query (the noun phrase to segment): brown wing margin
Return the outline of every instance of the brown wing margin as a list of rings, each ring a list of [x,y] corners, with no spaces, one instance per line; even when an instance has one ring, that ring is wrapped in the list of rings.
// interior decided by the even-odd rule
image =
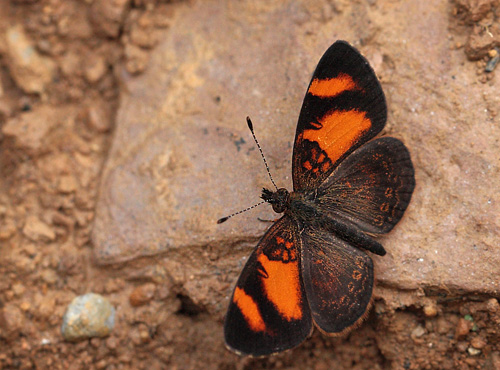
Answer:
[[[304,99],[298,122],[293,153],[292,167],[294,191],[311,190],[317,187],[349,153],[379,133],[385,125],[387,114],[385,96],[374,72],[364,57],[354,48],[344,41],[336,41],[325,53],[318,64]]]
[[[273,225],[262,238],[246,264],[235,287],[226,317],[224,327],[226,344],[232,350],[240,354],[254,356],[263,356],[289,349],[297,346],[310,335],[312,328],[311,314],[308,306],[300,273],[300,253],[301,249],[297,226],[291,218],[284,216]]]
[[[346,242],[330,233],[314,228],[306,228],[301,234],[304,247],[302,255],[302,267],[304,283],[306,294],[315,324],[323,332],[330,335],[339,335],[347,333],[358,325],[367,314],[371,300],[374,281],[373,266],[371,258],[361,250],[350,245]]]

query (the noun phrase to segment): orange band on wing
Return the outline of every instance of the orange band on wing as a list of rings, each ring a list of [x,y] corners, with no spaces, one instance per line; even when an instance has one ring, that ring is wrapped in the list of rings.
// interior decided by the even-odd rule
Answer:
[[[268,278],[263,278],[262,281],[266,296],[274,305],[280,314],[284,316],[288,321],[301,319],[303,315],[301,304],[302,300],[300,285],[298,265],[298,261],[286,263],[278,261],[269,260],[266,255],[262,254],[257,258],[268,274]]]
[[[319,79],[314,79],[311,83],[308,92],[313,95],[320,97],[333,97],[338,95],[345,91],[361,90],[360,89],[350,76],[341,72],[337,77],[333,78]]]
[[[362,112],[354,110],[348,111],[336,111],[328,115],[323,116],[319,121],[322,127],[319,129],[312,129],[304,130],[301,135],[302,139],[306,139],[310,141],[317,142],[321,149],[325,151],[332,162],[335,163],[344,153],[348,151],[358,138],[371,128],[372,123],[366,116],[366,112]]]
[[[258,307],[252,297],[245,293],[243,289],[236,287],[233,297],[233,302],[237,305],[244,317],[247,323],[252,330],[256,332],[260,332],[265,331],[266,327]]]

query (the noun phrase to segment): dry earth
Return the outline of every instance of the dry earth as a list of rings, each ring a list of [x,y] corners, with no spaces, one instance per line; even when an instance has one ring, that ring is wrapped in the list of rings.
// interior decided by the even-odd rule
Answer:
[[[287,1],[36,0],[0,0],[0,288],[0,369],[500,369],[500,236],[499,77],[495,66],[500,50],[500,0],[385,0]],[[336,39],[345,39],[357,47],[370,61],[381,81],[388,100],[389,120],[384,133],[401,138],[410,149],[416,170],[417,189],[405,217],[392,233],[381,239],[389,254],[375,260],[377,281],[372,312],[366,322],[346,338],[332,339],[316,333],[299,348],[267,359],[243,359],[225,350],[221,326],[232,287],[249,253],[267,226],[257,219],[275,217],[265,205],[217,227],[216,219],[255,202],[268,180],[243,119],[250,114],[277,183],[290,189],[291,149],[298,111],[311,74],[321,54]],[[116,309],[116,322],[110,336],[69,342],[61,334],[63,315],[72,299],[91,291],[106,297]]]

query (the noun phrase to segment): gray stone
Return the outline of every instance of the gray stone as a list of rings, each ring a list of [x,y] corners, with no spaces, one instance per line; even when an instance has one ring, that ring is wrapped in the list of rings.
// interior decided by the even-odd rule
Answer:
[[[110,335],[115,323],[115,309],[107,299],[99,294],[92,293],[88,293],[74,299],[68,307],[64,315],[61,330],[64,339],[70,341],[75,341],[95,337],[104,337]]]

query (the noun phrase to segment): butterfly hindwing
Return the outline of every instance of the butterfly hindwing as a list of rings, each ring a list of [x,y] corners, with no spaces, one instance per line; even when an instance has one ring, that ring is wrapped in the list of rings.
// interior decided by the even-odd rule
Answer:
[[[362,146],[345,159],[325,181],[318,187],[316,205],[320,211],[335,219],[355,226],[365,232],[373,234],[388,233],[402,217],[410,201],[415,186],[414,171],[409,152],[400,140],[390,137],[383,137],[372,141]]]
[[[329,232],[312,227],[306,227],[301,234],[302,241],[304,246],[302,253],[302,265],[303,277],[306,294],[315,324],[323,332],[329,334],[343,334],[355,327],[365,316],[370,304],[374,282],[373,265],[371,258],[365,253]]]
[[[300,273],[300,240],[296,224],[289,216],[284,216],[271,227],[260,241],[244,267],[233,293],[225,321],[225,339],[227,344],[232,350],[245,355],[258,356],[267,355],[297,346],[308,337],[312,329],[312,323],[310,311],[308,306]]]
[[[387,114],[385,98],[381,87],[374,72],[364,57],[355,49],[344,41],[336,41],[325,53],[318,64],[304,99],[297,126],[292,162],[293,186],[295,191],[312,190],[318,186],[348,154],[380,132],[385,125]]]

